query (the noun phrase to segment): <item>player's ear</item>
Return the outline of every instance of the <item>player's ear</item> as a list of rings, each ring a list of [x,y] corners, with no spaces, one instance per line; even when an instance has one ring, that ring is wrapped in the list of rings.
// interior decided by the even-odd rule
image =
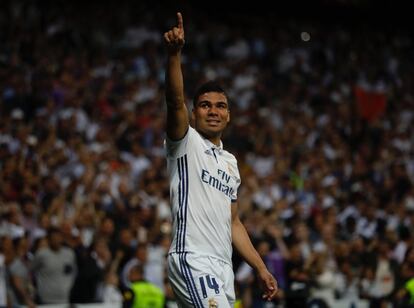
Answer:
[[[230,111],[228,111],[227,118],[227,123],[231,122],[230,121]]]

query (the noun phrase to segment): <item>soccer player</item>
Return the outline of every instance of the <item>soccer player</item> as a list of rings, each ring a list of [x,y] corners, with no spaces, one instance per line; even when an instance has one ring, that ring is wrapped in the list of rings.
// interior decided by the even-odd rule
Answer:
[[[189,125],[189,116],[185,101],[183,79],[181,67],[181,52],[185,42],[182,13],[177,13],[177,25],[163,35],[167,49],[166,88],[167,117],[166,130],[166,142],[167,162],[170,181],[170,194],[173,217],[173,238],[168,257],[168,273],[170,282],[180,307],[233,307],[235,301],[234,276],[232,265],[232,244],[246,261],[256,270],[264,291],[263,297],[270,301],[277,295],[277,283],[253,246],[246,231],[237,214],[237,190],[240,184],[240,178],[236,158],[224,149],[221,140],[222,133],[230,120],[229,101],[223,89],[216,82],[207,82],[196,91],[191,116],[194,124],[194,128]]]

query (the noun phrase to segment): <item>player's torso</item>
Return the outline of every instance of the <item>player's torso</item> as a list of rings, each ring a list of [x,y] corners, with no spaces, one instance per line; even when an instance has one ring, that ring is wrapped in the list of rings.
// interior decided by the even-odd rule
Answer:
[[[235,197],[239,179],[236,160],[229,153],[215,146],[210,142],[191,129],[188,138],[186,148],[176,160],[176,168],[172,168],[172,183],[171,187],[175,228],[176,232],[173,241],[172,251],[180,252],[187,251],[209,254],[213,253],[220,258],[228,260],[231,256],[231,201]],[[175,164],[171,160],[169,164]]]

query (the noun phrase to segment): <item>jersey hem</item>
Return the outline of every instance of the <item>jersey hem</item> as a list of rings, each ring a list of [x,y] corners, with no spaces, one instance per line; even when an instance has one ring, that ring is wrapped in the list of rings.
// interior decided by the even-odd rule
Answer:
[[[168,255],[180,254],[187,253],[196,256],[206,257],[210,257],[224,262],[227,264],[232,266],[232,262],[223,258],[210,254],[206,253],[194,252],[190,251],[186,251],[178,252],[174,250],[169,252]]]

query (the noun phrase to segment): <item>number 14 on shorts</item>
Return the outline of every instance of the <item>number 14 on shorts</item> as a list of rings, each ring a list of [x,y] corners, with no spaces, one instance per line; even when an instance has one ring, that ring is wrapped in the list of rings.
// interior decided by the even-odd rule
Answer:
[[[209,297],[208,296],[207,288],[214,290],[215,294],[219,294],[220,293],[219,286],[217,283],[215,278],[214,277],[210,277],[210,275],[205,275],[207,276],[203,276],[199,277],[200,285],[203,297],[205,298]],[[215,306],[210,306],[213,307]]]

